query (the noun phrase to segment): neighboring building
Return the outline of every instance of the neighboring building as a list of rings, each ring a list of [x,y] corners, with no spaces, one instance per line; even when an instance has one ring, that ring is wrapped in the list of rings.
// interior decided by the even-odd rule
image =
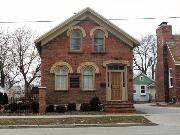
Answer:
[[[46,104],[66,104],[70,102],[74,102],[79,104],[90,101],[93,96],[98,96],[103,104],[104,103],[107,111],[134,111],[133,104],[132,105],[133,99],[133,48],[140,43],[139,42],[122,30],[100,15],[91,9],[90,8],[86,8],[53,29],[43,35],[35,41],[36,46],[39,52],[41,59],[41,86],[46,87]],[[119,108],[124,106],[124,109]]]
[[[155,93],[154,80],[153,80],[149,77],[143,73],[140,73],[134,77],[134,87],[133,94],[134,94],[133,96],[134,102],[150,102],[155,100]]]
[[[168,102],[173,98],[180,99],[180,35],[172,35],[172,27],[171,25],[167,25],[167,22],[164,22],[160,24],[158,29],[156,30],[157,36],[157,57],[156,74],[156,78],[155,76],[156,82],[156,100],[159,102]]]

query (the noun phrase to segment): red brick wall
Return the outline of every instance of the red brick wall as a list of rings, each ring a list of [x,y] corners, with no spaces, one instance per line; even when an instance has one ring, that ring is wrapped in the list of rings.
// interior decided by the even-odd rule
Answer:
[[[90,30],[96,26],[98,25],[94,23],[86,21],[87,22],[83,22],[79,25],[85,29],[86,33],[86,37],[83,38],[82,43],[82,47],[83,53],[78,54],[74,54],[69,52],[70,39],[69,38],[65,32],[47,44],[42,47],[41,56],[42,63],[41,70],[41,74],[42,76],[41,81],[41,85],[47,87],[46,92],[46,98],[47,104],[58,104],[72,102],[89,102],[89,101],[92,97],[92,96],[96,95],[101,98],[99,99],[104,102],[106,98],[106,88],[101,85],[100,84],[105,82],[106,78],[106,70],[104,66],[103,68],[103,61],[108,60],[123,60],[130,61],[132,66],[132,51],[131,47],[130,47],[121,41],[110,33],[109,32],[108,38],[105,39],[106,48],[105,46],[106,53],[100,54],[93,54],[92,51],[92,40],[90,36]],[[70,89],[69,87],[68,91],[56,91],[54,90],[55,86],[55,75],[50,73],[50,69],[54,63],[55,63],[61,60],[69,63],[72,67],[75,74],[77,70],[77,67],[83,62],[92,62],[96,63],[100,70],[100,74],[96,74],[95,79],[95,91],[82,91],[80,88],[76,89]],[[132,71],[132,67],[128,69],[128,90],[129,100],[132,101],[132,85],[133,87],[132,80],[133,73]]]
[[[178,66],[175,66],[175,71],[174,75],[175,79],[174,77],[175,83],[175,90],[173,91],[175,91],[173,96],[176,96],[180,102],[180,65],[176,65]]]
[[[172,38],[172,26],[170,25],[162,25],[156,30],[157,36],[157,57],[156,74],[156,78],[155,76],[156,84],[156,100],[159,101],[164,101],[169,99],[165,98],[167,95],[167,93],[169,89],[166,88],[168,87],[167,84],[168,69],[167,60],[167,55],[168,51],[166,45],[166,41],[167,41]],[[166,92],[166,95],[165,94]]]

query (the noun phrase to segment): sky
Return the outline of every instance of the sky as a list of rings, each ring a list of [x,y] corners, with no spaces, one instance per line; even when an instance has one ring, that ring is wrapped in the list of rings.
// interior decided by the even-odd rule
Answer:
[[[73,15],[78,12],[87,7],[91,8],[103,16],[108,19],[129,19],[127,20],[118,20],[110,21],[137,39],[140,40],[144,35],[151,34],[155,35],[156,30],[159,24],[164,21],[168,22],[168,24],[172,25],[174,34],[180,34],[180,18],[167,18],[170,17],[180,17],[180,0],[0,0],[0,6],[1,4],[0,13],[0,22],[17,22],[15,23],[0,23],[0,29],[5,30],[12,30],[18,27],[26,26],[26,27],[31,29],[39,36],[48,31],[52,28],[59,24]],[[42,23],[32,22],[27,21],[45,21],[43,20],[50,21],[54,22],[46,22]],[[140,18],[158,18],[156,19],[138,19]]]

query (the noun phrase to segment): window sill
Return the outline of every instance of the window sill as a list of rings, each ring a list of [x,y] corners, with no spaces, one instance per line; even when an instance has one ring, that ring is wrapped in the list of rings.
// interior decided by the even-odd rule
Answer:
[[[104,52],[92,52],[92,54],[106,54],[106,52],[102,51]]]
[[[94,89],[82,89],[82,91],[87,92],[91,92],[92,90],[92,92],[96,90]]]
[[[67,53],[74,54],[82,54],[84,52],[82,51],[70,51]]]
[[[62,91],[63,92],[69,91],[67,90],[55,89],[55,91],[60,92]]]
[[[141,96],[146,96],[146,94],[141,94]]]
[[[169,86],[169,88],[173,88],[173,86]]]

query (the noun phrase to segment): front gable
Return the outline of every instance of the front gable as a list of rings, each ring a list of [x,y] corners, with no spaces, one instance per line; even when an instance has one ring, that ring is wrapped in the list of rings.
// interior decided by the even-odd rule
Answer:
[[[91,9],[89,8],[87,8],[83,10],[70,18],[54,28],[37,39],[36,38],[35,43],[39,51],[42,48],[40,47],[46,44],[58,36],[67,31],[73,27],[81,24],[82,23],[90,20],[99,26],[103,28],[109,32],[110,33],[111,33],[123,42],[131,47],[133,47],[139,44],[139,42],[131,36],[118,27],[116,26],[106,19]]]
[[[144,74],[142,73],[141,73],[135,77],[134,80],[134,84],[137,85],[144,85],[148,86],[154,82],[154,81]],[[141,80],[141,78],[142,78],[142,79]]]

